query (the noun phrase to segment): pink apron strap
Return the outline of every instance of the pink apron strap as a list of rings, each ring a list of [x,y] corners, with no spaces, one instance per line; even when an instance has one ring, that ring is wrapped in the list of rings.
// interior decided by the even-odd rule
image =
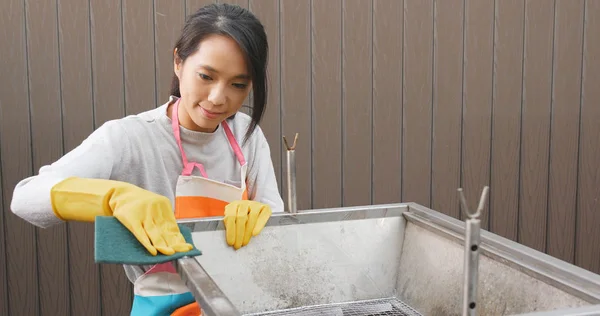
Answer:
[[[202,164],[194,162],[188,162],[187,157],[183,149],[182,144],[179,125],[178,112],[178,107],[180,99],[177,99],[173,106],[172,111],[172,126],[173,132],[181,154],[184,167],[183,168],[182,175],[187,176],[191,175],[194,167],[197,167],[200,171],[203,177],[208,178],[208,177]],[[223,127],[229,142],[236,156],[238,161],[242,166],[246,164],[244,156],[229,126],[225,120],[221,123]]]
[[[202,164],[196,163],[195,162],[189,163],[187,159],[186,155],[183,149],[181,139],[179,126],[178,111],[178,107],[180,99],[178,99],[173,106],[172,111],[172,127],[175,138],[180,150],[184,167],[183,168],[182,175],[187,176],[191,175],[194,167],[197,167],[200,171],[203,177],[208,177]]]
[[[246,162],[243,154],[240,148],[238,143],[235,138],[229,126],[226,121],[223,121],[222,124],[225,132],[227,136],[229,142],[238,160],[238,161],[242,166],[246,164]]]

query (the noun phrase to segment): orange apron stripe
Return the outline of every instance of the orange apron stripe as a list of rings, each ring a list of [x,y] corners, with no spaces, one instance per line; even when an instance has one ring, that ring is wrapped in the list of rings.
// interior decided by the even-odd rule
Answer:
[[[192,303],[179,308],[174,311],[170,316],[198,316],[202,315],[201,310],[197,302]]]
[[[224,201],[208,197],[198,196],[175,196],[175,215],[176,219],[198,218],[205,217],[224,216],[225,207],[232,201]],[[248,200],[248,195],[247,190],[244,190],[242,196],[242,200]]]

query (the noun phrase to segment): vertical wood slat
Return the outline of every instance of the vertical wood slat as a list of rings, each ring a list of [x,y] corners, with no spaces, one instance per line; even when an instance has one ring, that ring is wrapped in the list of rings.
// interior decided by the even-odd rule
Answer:
[[[293,142],[295,133],[299,134],[295,155],[296,163],[296,176],[297,204],[298,210],[309,209],[311,205],[311,147],[311,91],[310,80],[311,76],[310,41],[310,1],[281,0],[280,6],[281,48],[281,110],[282,135]],[[287,185],[285,180],[282,183],[283,198],[287,207]],[[282,178],[286,179],[287,174],[285,170],[286,156],[282,154]]]
[[[477,207],[483,187],[490,185],[490,150],[492,85],[493,67],[494,0],[466,0],[465,7],[463,76],[463,100],[462,137],[461,182],[468,205],[472,209]],[[481,225],[482,229],[488,229],[489,206],[483,210],[481,217]],[[490,197],[494,192],[494,188],[490,187]],[[465,216],[461,206],[461,219]]]
[[[404,33],[404,68],[403,95],[404,99],[403,112],[403,141],[402,200],[406,202],[414,202],[429,207],[431,200],[431,155],[433,72],[433,1],[405,0],[404,5],[405,26]]]
[[[584,1],[556,1],[555,24],[553,52],[552,107],[532,105],[529,126],[538,125],[543,133],[532,135],[532,145],[549,141],[549,162],[548,178],[537,176],[537,186],[548,185],[548,194],[547,207],[545,201],[537,201],[529,205],[527,209],[542,210],[547,212],[547,240],[546,251],[551,255],[571,263],[574,262],[576,233],[578,154],[580,115],[582,49],[583,45]],[[532,175],[537,171],[541,171],[537,165],[542,165],[548,160],[540,159],[531,159],[530,166]],[[532,52],[532,58],[539,58],[539,52]],[[521,200],[526,203],[531,197],[526,197]],[[535,148],[531,150],[542,150],[545,148]],[[546,130],[550,129],[548,136]],[[534,94],[539,92],[532,90]]]
[[[457,189],[460,185],[461,134],[462,92],[463,31],[464,9],[464,0],[434,0],[434,27],[433,94],[432,160],[431,175],[431,208],[456,218],[459,218],[459,209]]]
[[[578,206],[576,240],[576,252],[575,263],[586,269],[600,273],[600,248],[598,242],[600,235],[598,228],[600,221],[600,169],[597,165],[600,161],[600,149],[598,138],[600,134],[600,93],[597,86],[600,81],[600,63],[597,58],[600,54],[600,41],[598,37],[600,30],[600,2],[586,0],[583,58],[583,79],[582,86],[579,161],[578,197],[577,202]]]
[[[8,209],[4,206],[4,193],[3,186],[4,188],[2,169],[2,146],[0,146],[0,252],[2,255],[0,258],[0,314],[4,315],[8,315],[8,299],[7,276],[7,272],[6,265],[7,267],[6,252],[5,227],[4,225],[6,217],[4,213],[6,209],[8,213]],[[2,103],[0,100],[0,112],[2,112]],[[4,65],[0,65],[0,69],[4,70]],[[0,123],[3,123],[1,119]],[[4,52],[0,50],[0,52]],[[0,141],[2,140],[0,137]]]
[[[40,168],[57,160],[63,153],[61,95],[61,85],[59,57],[57,2],[53,1],[42,2],[39,6],[26,0],[26,18],[27,22],[30,81],[30,100],[32,136],[33,174],[37,173]],[[38,306],[30,307],[37,310],[38,315],[64,315],[69,313],[69,288],[67,246],[67,234],[65,225],[57,225],[46,229],[37,229],[37,265],[33,263],[33,269],[37,269],[38,286],[32,291],[39,291]]]
[[[313,165],[312,174],[313,196],[313,208],[319,208],[338,207],[342,205],[342,130],[341,113],[342,109],[341,98],[342,91],[341,82],[342,64],[341,66],[342,6],[342,1],[312,1],[312,75],[313,143],[312,153]]]
[[[95,124],[96,129],[108,120],[124,117],[125,113],[125,92],[123,52],[123,26],[121,1],[117,0],[108,1],[98,0],[93,0],[91,9],[92,15],[92,60]],[[99,286],[100,299],[97,303],[103,315],[116,315],[127,314],[130,308],[132,294],[124,274],[123,268],[117,265],[100,265]],[[89,247],[83,257],[90,259],[89,265],[93,265],[93,225],[85,228],[91,230],[86,237],[91,239],[85,243]],[[91,272],[96,269],[90,267],[87,271]]]
[[[39,307],[40,299],[39,295],[32,296],[28,293],[38,293],[39,283],[37,260],[37,245],[36,240],[37,228],[19,219],[7,220],[6,240],[7,244],[6,254],[7,262],[7,280],[9,292],[9,315],[20,313],[31,315],[39,315]],[[20,142],[2,150],[3,153],[11,152],[16,160],[12,164],[23,164],[23,168],[19,178],[15,177],[9,178],[13,183],[4,187],[12,188],[23,178],[31,174],[34,162],[40,161],[38,157],[34,156],[34,152],[40,154],[32,143],[40,134],[39,129],[33,130],[31,121],[39,118],[39,112],[34,113],[33,107],[40,103],[40,99],[36,93],[32,93],[32,88],[42,88],[39,80],[32,79],[31,71],[43,71],[39,56],[32,58],[28,51],[33,50],[36,54],[41,54],[41,48],[34,45],[39,36],[38,34],[30,34],[30,31],[39,31],[32,19],[41,18],[31,14],[31,4],[26,1],[19,3],[14,3],[15,6],[24,6],[24,23],[17,27],[24,28],[25,52],[21,52],[26,58],[26,69],[17,70],[28,74],[24,86],[28,88],[26,94],[16,95],[7,106],[14,105],[2,113],[9,113],[16,109],[23,109],[23,127],[28,128],[28,133],[18,134],[11,129],[2,135],[10,135]],[[21,98],[27,94],[28,108],[24,104],[25,99]],[[18,122],[7,122],[14,128],[14,124]],[[21,152],[21,147],[29,147],[24,150]],[[6,209],[11,207],[7,202]]]
[[[492,113],[492,140],[490,185],[494,194],[490,196],[489,221],[489,227],[491,231],[512,240],[517,240],[519,206],[520,152],[522,93],[522,82],[516,78],[522,78],[523,70],[524,1],[518,0],[496,1],[495,14],[493,88]]]
[[[156,106],[159,106],[168,101],[172,79],[174,74],[173,51],[175,43],[183,27],[185,20],[185,2],[181,1],[159,0],[155,0],[154,21],[155,19],[154,34],[155,41],[156,83],[155,89],[157,97]]]
[[[376,204],[385,203],[397,203],[401,201],[402,183],[402,117],[403,83],[402,79],[403,69],[402,57],[403,53],[404,0],[373,0],[373,90],[373,134],[372,143],[373,149],[372,158],[373,162],[372,203]],[[321,160],[325,166],[330,156],[324,156]],[[319,30],[326,29],[328,25],[324,24]],[[390,30],[394,30],[391,35]]]
[[[37,296],[27,296],[28,290],[37,293],[36,272],[31,270],[35,260],[35,250],[32,244],[34,240],[34,228],[29,224],[14,215],[10,210],[10,204],[14,187],[17,182],[31,174],[31,158],[30,136],[28,76],[25,21],[25,8],[23,0],[0,1],[0,8],[4,15],[0,22],[0,41],[11,45],[0,45],[0,70],[5,74],[10,74],[10,79],[0,85],[0,145],[2,177],[2,221],[4,245],[2,260],[0,270],[0,279],[3,283],[0,287],[0,312],[4,315],[16,315],[23,312],[33,315],[37,315]],[[28,256],[22,259],[22,255]]]
[[[185,8],[186,16],[188,16],[192,14],[197,11],[200,7],[207,5],[207,4],[216,3],[216,0],[185,0]]]
[[[123,31],[123,44],[125,92],[125,103],[126,115],[135,114],[155,108],[156,106],[155,45],[155,39],[154,2],[146,0],[127,0],[122,3]]]
[[[342,179],[343,199],[343,206],[369,205],[372,201],[372,124],[372,4],[372,0],[345,0],[342,5],[342,17],[343,21],[342,42],[343,73],[342,80],[342,115],[343,119],[342,128],[343,136],[342,155],[343,175]]]
[[[267,72],[268,82],[268,91],[266,109],[260,126],[266,138],[270,148],[272,162],[279,188],[281,190],[283,180],[281,175],[282,157],[282,148],[281,125],[280,119],[281,115],[280,100],[280,58],[279,49],[280,45],[279,34],[280,30],[279,21],[279,0],[251,0],[249,4],[250,9],[262,23],[265,29],[269,44],[269,55]]]
[[[90,10],[89,3],[84,0],[59,1],[59,21],[60,31],[59,36],[61,67],[61,80],[62,86],[64,151],[68,152],[77,146],[93,131],[94,125],[92,78],[91,66],[92,62],[91,47]],[[100,315],[99,296],[98,268],[94,265],[92,248],[93,232],[91,225],[82,223],[68,223],[69,269],[70,299],[70,315]]]
[[[526,1],[525,16],[525,40],[523,82],[523,92],[522,153],[521,199],[522,205],[519,211],[518,234],[518,241],[525,245],[541,251],[545,251],[546,239],[546,211],[543,204],[539,205],[534,204],[534,200],[542,203],[547,189],[548,159],[548,125],[552,99],[552,51],[554,20],[554,6],[543,0]]]

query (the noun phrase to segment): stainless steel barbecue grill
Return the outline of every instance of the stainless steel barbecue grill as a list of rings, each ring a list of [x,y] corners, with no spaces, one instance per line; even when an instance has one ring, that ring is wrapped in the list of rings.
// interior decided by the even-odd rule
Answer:
[[[202,256],[178,260],[179,273],[187,282],[206,315],[462,315],[465,290],[464,251],[465,222],[413,203],[301,211],[295,214],[274,214],[262,233],[251,240],[252,246],[235,251],[225,244],[222,218],[211,218],[185,221],[193,231],[194,244],[204,252]],[[600,312],[600,276],[481,229],[477,270],[476,310],[478,315],[513,315],[544,311],[574,310],[579,307]],[[591,312],[572,314],[562,311],[557,315],[595,315]]]
[[[479,228],[479,217],[486,200],[488,188],[484,188],[478,209],[470,211],[459,188],[462,205],[467,217],[466,221],[461,221],[415,203],[409,203],[299,211],[296,207],[294,154],[296,139],[291,147],[286,144],[288,155],[288,213],[274,214],[260,234],[251,240],[251,244],[236,251],[226,245],[222,217],[179,221],[191,227],[195,245],[204,252],[200,257],[179,259],[176,264],[177,269],[207,316],[259,315],[346,316],[407,315],[470,315],[586,316],[600,315],[600,276],[568,263]]]

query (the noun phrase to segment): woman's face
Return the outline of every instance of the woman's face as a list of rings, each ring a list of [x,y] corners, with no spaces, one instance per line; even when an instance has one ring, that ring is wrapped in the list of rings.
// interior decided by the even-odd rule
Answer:
[[[188,129],[203,132],[213,132],[221,122],[238,111],[250,91],[251,83],[250,77],[243,53],[236,42],[229,37],[220,35],[211,35],[203,40],[196,51],[183,62],[177,56],[175,51],[174,69],[179,81],[181,97],[180,102],[179,118],[182,126]]]

